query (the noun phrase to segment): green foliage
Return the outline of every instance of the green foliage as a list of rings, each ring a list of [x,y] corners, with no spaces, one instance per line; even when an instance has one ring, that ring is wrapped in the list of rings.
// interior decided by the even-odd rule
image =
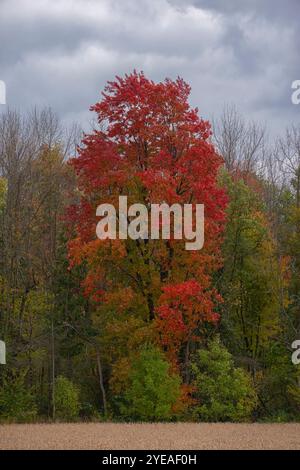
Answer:
[[[153,347],[150,347],[142,350],[138,358],[132,363],[129,375],[129,386],[124,395],[125,403],[121,405],[121,412],[123,417],[143,421],[150,421],[169,420],[173,415],[172,409],[180,395],[180,378],[174,374],[172,375],[169,370],[169,365],[159,350]]]
[[[78,390],[74,384],[70,380],[62,376],[56,377],[55,386],[55,399],[56,417],[63,420],[72,420],[78,417],[79,411],[79,395]]]
[[[37,412],[37,408],[34,397],[31,391],[30,387],[26,386],[25,380],[27,372],[27,370],[20,372],[14,370],[10,373],[5,375],[2,381],[2,385],[0,389],[0,420],[6,421],[29,422],[35,419]]]
[[[146,92],[144,77],[140,83],[135,73],[127,90],[117,102],[114,97],[104,113],[119,105],[119,117],[130,109],[122,104],[128,99],[139,99],[140,106],[133,106],[137,126],[132,128],[134,137],[126,142],[128,130],[120,122],[115,130],[125,134],[118,145],[104,135],[90,136],[71,166],[61,143],[62,129],[50,139],[48,134],[56,120],[50,110],[24,118],[10,111],[1,117],[0,200],[0,339],[7,343],[7,365],[0,367],[0,420],[25,422],[52,418],[52,374],[57,377],[55,388],[56,417],[62,420],[148,420],[192,419],[210,421],[244,421],[252,418],[261,421],[282,422],[300,420],[300,368],[291,362],[291,343],[300,338],[300,205],[299,132],[292,129],[285,146],[279,145],[276,152],[285,170],[285,178],[281,178],[271,160],[261,173],[251,152],[251,138],[240,145],[225,132],[223,149],[228,168],[220,171],[220,185],[228,195],[228,205],[214,182],[220,161],[209,146],[202,149],[189,140],[194,133],[194,126],[179,119],[177,104],[173,113],[174,92],[162,92],[165,85],[148,83]],[[205,245],[203,250],[189,252],[180,241],[131,239],[110,243],[99,241],[95,235],[96,207],[101,201],[115,203],[119,194],[128,194],[130,202],[172,202],[172,193],[178,203],[202,201],[205,205]],[[218,326],[222,343],[216,340],[195,353],[200,344],[204,344]],[[160,344],[164,352],[152,347],[143,349],[144,344]],[[211,324],[209,318],[216,319],[215,313],[221,314],[219,325]],[[222,216],[226,204],[226,220],[221,238]],[[145,103],[150,120],[145,120],[142,110]],[[23,149],[21,165],[17,146]],[[182,89],[178,97],[185,97],[187,90]],[[233,129],[235,137],[240,134],[240,129]],[[135,98],[132,85],[139,90]],[[170,119],[161,120],[167,111]],[[222,303],[215,292],[222,294]]]
[[[247,358],[249,364],[256,366],[257,361],[262,357],[271,338],[277,334],[280,328],[279,309],[279,297],[276,293],[279,285],[281,284],[281,297],[284,302],[285,290],[283,275],[284,263],[280,264],[272,237],[267,223],[267,219],[262,202],[258,195],[241,180],[235,181],[228,176],[223,178],[230,198],[230,202],[227,213],[228,217],[223,248],[224,258],[224,268],[221,274],[220,283],[220,290],[225,301],[221,320],[225,343],[235,355]]]
[[[84,420],[85,421],[102,421],[105,419],[92,403],[88,402],[82,402],[80,408],[80,418]]]
[[[257,404],[257,397],[249,375],[243,370],[239,368],[235,368],[232,357],[225,347],[221,345],[219,338],[210,342],[207,350],[203,349],[198,350],[192,364],[192,371],[194,376],[195,396],[198,402],[194,409],[195,417],[203,421],[247,421],[251,419],[251,415]]]
[[[291,399],[288,391],[297,381],[297,367],[291,362],[291,358],[288,350],[281,344],[275,343],[268,348],[265,358],[264,370],[260,371],[257,378],[258,388],[258,393],[260,397],[260,403],[259,416],[263,416],[272,421],[287,421],[293,419],[297,413],[297,409]]]

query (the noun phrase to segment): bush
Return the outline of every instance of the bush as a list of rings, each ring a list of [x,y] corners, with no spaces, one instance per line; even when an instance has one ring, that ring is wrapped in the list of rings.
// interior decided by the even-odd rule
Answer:
[[[233,421],[237,422],[250,420],[253,411],[257,404],[257,396],[251,381],[249,374],[242,369],[234,367],[232,356],[225,347],[221,345],[219,338],[210,342],[207,350],[201,349],[197,351],[192,366],[192,371],[194,376],[195,394],[198,404],[194,407],[195,417],[203,421]]]
[[[297,369],[291,360],[290,353],[284,345],[274,343],[270,347],[266,353],[264,358],[265,368],[258,381],[258,392],[262,406],[259,410],[259,418],[265,421],[276,422],[284,422],[300,420],[300,395],[298,383],[298,373]]]
[[[172,408],[180,397],[180,378],[176,375],[169,373],[169,365],[160,351],[155,348],[151,347],[142,350],[138,358],[132,363],[129,375],[129,387],[124,394],[125,402],[120,406],[123,417],[144,421],[150,421],[167,420],[171,418],[173,413]]]
[[[86,421],[103,421],[104,419],[100,412],[96,409],[95,405],[89,402],[81,402],[80,409],[80,418]]]
[[[0,389],[0,419],[4,421],[31,422],[37,416],[37,408],[34,397],[30,389],[26,387],[25,381],[27,370],[20,373],[14,370],[9,372],[11,373],[5,375],[2,381],[2,385]]]
[[[62,376],[57,376],[55,383],[55,403],[56,417],[63,420],[72,420],[78,417],[80,405],[79,404],[79,395],[77,387],[68,379]]]

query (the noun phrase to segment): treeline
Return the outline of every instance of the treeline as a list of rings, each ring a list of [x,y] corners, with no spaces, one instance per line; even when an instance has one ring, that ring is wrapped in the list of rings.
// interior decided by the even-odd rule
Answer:
[[[237,421],[263,420],[276,421],[300,420],[300,368],[291,361],[293,340],[300,339],[300,127],[293,126],[280,138],[269,141],[263,128],[255,123],[247,123],[233,107],[228,107],[213,127],[212,137],[208,125],[188,105],[189,87],[181,80],[153,84],[141,74],[134,73],[109,85],[101,102],[93,107],[98,119],[98,127],[80,141],[77,129],[65,132],[52,110],[35,111],[25,116],[9,110],[0,115],[0,337],[7,344],[7,365],[0,365],[0,420],[5,421],[28,421],[52,419]],[[95,209],[100,202],[116,203],[119,194],[127,194],[131,202],[205,203],[205,247],[198,252],[187,252],[181,240],[98,240],[95,231],[97,221]]]

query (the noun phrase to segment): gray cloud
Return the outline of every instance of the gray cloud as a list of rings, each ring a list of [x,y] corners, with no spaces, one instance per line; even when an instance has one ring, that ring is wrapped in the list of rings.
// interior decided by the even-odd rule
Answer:
[[[226,102],[236,103],[241,112],[251,119],[257,119],[266,123],[272,133],[278,132],[290,122],[299,120],[300,108],[290,102],[292,80],[300,79],[299,49],[300,25],[300,0],[288,0],[281,2],[254,0],[208,0],[0,0],[0,79],[6,80],[8,104],[24,109],[36,105],[49,105],[56,109],[65,121],[78,120],[84,125],[90,117],[88,107],[99,99],[100,92],[106,81],[111,79],[117,74],[121,75],[134,69],[141,70],[155,80],[160,80],[167,76],[173,78],[181,76],[192,85],[191,101],[205,117],[218,115]]]

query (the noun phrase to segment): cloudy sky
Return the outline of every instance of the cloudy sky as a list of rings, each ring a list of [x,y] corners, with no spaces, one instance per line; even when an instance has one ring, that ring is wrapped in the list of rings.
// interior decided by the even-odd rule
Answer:
[[[225,103],[235,103],[240,111],[250,119],[258,120],[266,124],[272,134],[278,132],[292,121],[300,122],[300,105],[293,105],[291,101],[291,82],[300,78],[300,0],[51,0],[0,0],[0,78],[6,82],[8,105],[25,110],[34,105],[51,105],[66,122],[79,121],[84,127],[91,117],[88,107],[97,101],[104,84],[117,74],[121,75],[134,69],[142,70],[152,79],[159,80],[181,76],[192,85],[191,103],[200,108],[200,113],[207,118],[219,115]]]

